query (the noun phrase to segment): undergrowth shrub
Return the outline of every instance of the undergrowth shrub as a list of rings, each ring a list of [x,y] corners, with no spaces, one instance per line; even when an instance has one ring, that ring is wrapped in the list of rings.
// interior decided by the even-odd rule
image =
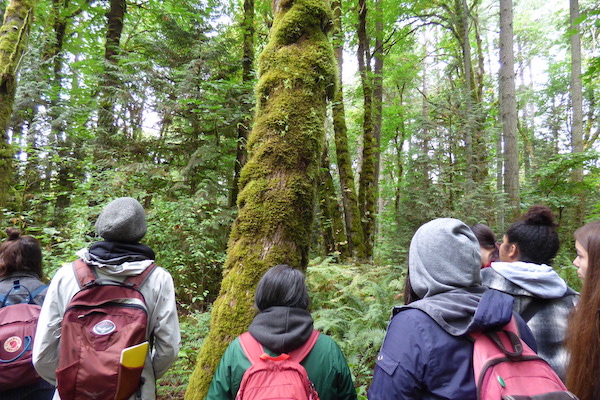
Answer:
[[[331,259],[324,260],[316,260],[309,266],[307,281],[311,298],[311,310],[316,328],[329,335],[337,342],[346,357],[353,375],[359,398],[366,398],[366,393],[371,381],[376,358],[384,337],[392,306],[401,304],[401,297],[406,273],[404,268],[394,266],[346,265],[331,263]]]
[[[187,385],[192,372],[195,366],[197,355],[209,331],[210,311],[194,311],[180,316],[181,346],[177,360],[166,373],[166,374],[157,381],[157,400],[183,399]]]

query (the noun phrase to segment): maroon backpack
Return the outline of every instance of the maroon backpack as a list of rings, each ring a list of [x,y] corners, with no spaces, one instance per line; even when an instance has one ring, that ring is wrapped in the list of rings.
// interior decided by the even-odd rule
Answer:
[[[17,280],[7,294],[0,295],[0,390],[9,390],[33,384],[40,379],[32,364],[32,351],[34,338],[41,307],[33,303],[35,297],[45,289],[46,285],[39,286],[35,291],[31,292]],[[9,298],[12,292],[17,295],[20,291],[27,295],[21,303],[12,304]]]
[[[129,368],[121,365],[121,354],[124,349],[143,343],[147,340],[147,308],[145,300],[139,289],[154,270],[156,265],[151,264],[139,275],[129,277],[122,282],[98,278],[94,267],[88,265],[80,259],[72,264],[81,289],[72,298],[65,311],[62,323],[60,344],[59,363],[56,373],[57,377],[57,389],[62,399],[77,400],[89,399],[118,400],[126,400],[140,389],[143,366],[138,368]]]
[[[276,357],[268,356],[263,347],[248,331],[240,336],[240,344],[247,358],[253,364],[244,374],[235,400],[319,400],[318,395],[305,369],[300,363],[311,351],[319,336],[319,332],[314,329],[309,339],[300,347],[287,354],[283,353]]]

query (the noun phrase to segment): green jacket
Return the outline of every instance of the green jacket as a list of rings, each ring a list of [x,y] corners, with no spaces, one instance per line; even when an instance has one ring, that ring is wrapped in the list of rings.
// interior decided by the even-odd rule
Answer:
[[[357,398],[350,371],[345,358],[335,341],[326,335],[321,334],[310,353],[301,363],[307,371],[309,378],[314,385],[319,395],[320,400],[353,400]],[[243,352],[238,338],[236,338],[226,350],[214,375],[207,395],[206,400],[235,400],[244,372],[252,365]],[[272,357],[278,355],[271,353]]]

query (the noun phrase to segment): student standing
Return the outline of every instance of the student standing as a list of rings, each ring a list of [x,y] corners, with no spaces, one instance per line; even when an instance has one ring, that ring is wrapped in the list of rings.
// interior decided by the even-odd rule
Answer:
[[[564,343],[569,314],[579,298],[577,292],[570,288],[551,266],[553,260],[559,250],[559,240],[553,213],[547,206],[533,206],[517,221],[511,225],[504,235],[499,251],[499,262],[494,262],[491,267],[481,270],[482,283],[491,288],[510,294],[515,298],[514,310],[521,315],[531,330],[537,342],[539,355],[548,362],[564,382],[566,372],[567,354]]]
[[[405,293],[410,293],[411,302],[405,306],[395,308],[376,362],[373,381],[368,393],[369,400],[385,400],[408,399],[430,400],[439,399],[473,400],[477,398],[473,367],[473,343],[468,333],[501,327],[508,323],[513,315],[511,296],[482,286],[480,279],[481,260],[478,241],[469,227],[457,219],[441,218],[429,222],[420,227],[412,238],[409,251],[409,281]],[[523,340],[535,350],[535,342],[523,321],[517,315],[516,320]]]
[[[87,264],[92,266],[100,279],[118,280],[122,281],[129,276],[139,275],[154,262],[155,256],[153,249],[139,242],[146,235],[146,216],[143,208],[137,200],[129,197],[123,197],[110,202],[103,210],[95,223],[96,233],[104,239],[77,252],[77,256]],[[176,359],[180,344],[180,335],[172,276],[164,268],[156,267],[140,290],[148,308],[148,317],[147,336],[152,343],[152,348],[147,355],[142,374],[141,399],[152,400],[156,398],[155,381],[162,376]],[[58,270],[51,282],[39,321],[33,353],[34,367],[47,381],[56,384],[56,371],[59,361],[60,334],[62,318],[71,299],[80,289],[74,270],[73,263],[68,263]],[[60,399],[57,390],[54,399]]]
[[[569,389],[582,400],[595,400],[600,399],[600,221],[593,221],[576,230],[575,235],[577,256],[573,262],[578,268],[578,274],[583,280],[583,286],[580,299],[570,319],[567,337],[567,349],[570,355],[570,359],[566,382]]]
[[[33,303],[41,306],[44,301],[47,289],[42,280],[42,251],[38,240],[31,236],[21,235],[20,231],[14,228],[6,228],[8,237],[0,246],[0,294],[6,304],[17,304],[27,300],[30,293],[33,294]],[[14,389],[3,391],[0,387],[0,399],[7,400],[45,400],[53,398],[54,386],[40,378],[35,383]],[[17,283],[22,288],[17,292],[12,290]],[[17,380],[20,377],[12,377]]]
[[[277,265],[266,272],[259,282],[255,296],[255,305],[258,312],[249,328],[250,334],[273,356],[290,352],[300,347],[310,338],[313,331],[313,320],[308,310],[309,298],[304,276],[302,272],[287,265]],[[311,351],[300,363],[305,369],[321,400],[356,400],[356,394],[350,371],[345,358],[335,341],[326,335],[320,334]],[[214,375],[205,400],[231,400],[235,399],[245,372],[251,365],[242,348],[239,336],[227,348]]]

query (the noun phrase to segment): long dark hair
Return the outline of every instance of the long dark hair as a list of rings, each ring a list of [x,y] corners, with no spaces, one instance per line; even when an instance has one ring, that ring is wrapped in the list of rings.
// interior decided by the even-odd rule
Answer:
[[[600,398],[600,269],[600,221],[593,221],[576,230],[574,234],[575,238],[588,253],[588,263],[580,298],[578,304],[570,318],[567,336],[567,345],[570,355],[570,361],[567,371],[566,383],[568,388],[581,400],[596,400]]]
[[[531,207],[520,219],[511,225],[505,234],[509,243],[517,245],[519,253],[519,261],[541,264],[551,265],[552,261],[558,252],[560,244],[557,231],[558,224],[555,221],[554,215],[550,208],[542,205],[537,205]]]
[[[263,276],[258,284],[255,295],[255,306],[260,311],[264,310],[270,307],[279,306],[307,309],[309,304],[309,297],[304,275],[301,271],[285,264],[280,264],[269,269]]]
[[[8,237],[0,246],[0,277],[7,276],[15,272],[24,272],[36,275],[38,278],[42,278],[42,254],[40,245],[37,239],[27,235],[21,237],[21,232],[15,228],[7,228],[5,232],[7,233]]]

